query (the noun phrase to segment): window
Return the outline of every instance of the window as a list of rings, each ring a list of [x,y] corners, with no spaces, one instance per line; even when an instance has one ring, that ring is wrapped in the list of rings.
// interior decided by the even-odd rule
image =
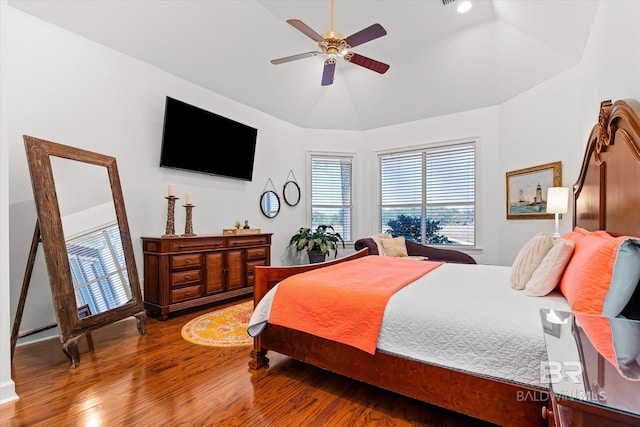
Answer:
[[[70,266],[78,307],[87,306],[89,313],[94,314],[118,307],[132,299],[118,224],[113,224],[101,229],[84,235],[66,242]]]
[[[441,146],[424,148],[410,151],[379,154],[380,185],[379,190],[381,231],[392,233],[420,243],[450,245],[475,246],[475,141]]]
[[[318,225],[332,225],[335,232],[339,233],[345,241],[352,241],[352,170],[353,156],[324,155],[310,154],[311,208],[311,228],[315,230]]]

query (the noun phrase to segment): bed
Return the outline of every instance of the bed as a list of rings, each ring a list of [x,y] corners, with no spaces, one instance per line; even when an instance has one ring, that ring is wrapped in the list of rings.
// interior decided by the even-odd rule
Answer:
[[[438,406],[497,424],[509,426],[541,426],[547,423],[542,416],[548,404],[547,386],[536,371],[546,358],[538,308],[567,309],[575,303],[557,289],[545,297],[527,297],[508,287],[512,267],[445,263],[395,292],[386,307],[376,347],[373,352],[267,321],[280,283],[285,279],[320,268],[335,269],[341,264],[358,261],[367,256],[367,248],[343,258],[319,264],[288,267],[256,267],[254,295],[255,309],[251,327],[254,338],[249,364],[252,369],[268,367],[267,351],[277,352],[324,369]],[[573,226],[585,231],[607,230],[609,236],[640,236],[640,103],[634,100],[619,100],[614,103],[607,101],[601,102],[599,118],[589,137],[579,177],[574,187]],[[418,307],[418,328],[403,327],[414,315],[406,308],[416,300],[431,301],[431,305]],[[446,299],[465,294],[464,315],[453,313]],[[423,332],[420,353],[411,348],[397,348]],[[624,310],[634,311],[640,302],[636,291]],[[434,337],[433,328],[448,331],[445,337]],[[399,338],[394,336],[402,328],[412,331]],[[504,347],[517,347],[514,352],[500,354]],[[493,305],[487,302],[498,298],[503,305]],[[421,330],[420,323],[431,325],[432,329]],[[472,330],[477,334],[470,338],[464,335]],[[461,347],[455,340],[467,340]],[[478,352],[475,356],[461,353]],[[496,319],[511,319],[501,323]],[[389,313],[396,313],[391,321]]]

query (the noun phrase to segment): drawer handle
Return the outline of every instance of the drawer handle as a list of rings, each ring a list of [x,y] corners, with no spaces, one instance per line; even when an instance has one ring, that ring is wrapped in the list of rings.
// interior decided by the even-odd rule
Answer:
[[[189,274],[188,276],[187,274],[185,277],[186,280],[189,280],[190,278]]]
[[[190,292],[188,291],[184,293],[184,296],[190,296]]]
[[[178,248],[180,249],[184,247],[185,246],[181,244],[177,246],[179,247]]]
[[[554,418],[553,417],[553,412],[550,410],[549,410],[547,406],[543,406],[542,409],[542,418],[546,420]]]
[[[185,262],[185,264],[189,264],[190,263],[190,259],[186,259]]]

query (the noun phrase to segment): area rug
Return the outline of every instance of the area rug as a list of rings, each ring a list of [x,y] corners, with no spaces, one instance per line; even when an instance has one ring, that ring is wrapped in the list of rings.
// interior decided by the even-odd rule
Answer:
[[[253,300],[241,303],[220,309],[197,317],[189,321],[182,329],[182,337],[188,341],[197,344],[208,346],[221,347],[244,346],[251,345],[254,339],[247,334],[247,327],[253,311]]]

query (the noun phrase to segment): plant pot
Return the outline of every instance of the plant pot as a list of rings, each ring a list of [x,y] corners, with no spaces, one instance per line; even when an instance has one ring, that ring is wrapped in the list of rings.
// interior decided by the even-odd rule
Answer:
[[[308,255],[310,263],[315,263],[324,262],[326,258],[326,254],[320,251],[308,251]]]

